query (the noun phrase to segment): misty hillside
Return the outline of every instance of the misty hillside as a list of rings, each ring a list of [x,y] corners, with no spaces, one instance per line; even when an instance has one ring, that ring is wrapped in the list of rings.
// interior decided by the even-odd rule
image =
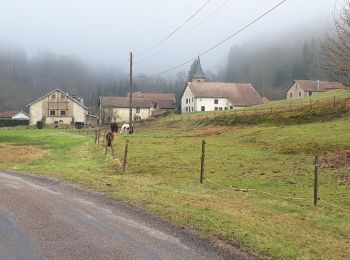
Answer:
[[[285,97],[285,92],[293,80],[298,79],[325,80],[329,79],[320,67],[320,49],[324,32],[319,28],[312,30],[307,30],[300,28],[294,30],[294,31],[267,38],[264,34],[241,45],[236,45],[231,48],[224,68],[220,71],[218,76],[221,81],[232,82],[250,82],[255,86],[259,93],[272,99],[279,99]]]

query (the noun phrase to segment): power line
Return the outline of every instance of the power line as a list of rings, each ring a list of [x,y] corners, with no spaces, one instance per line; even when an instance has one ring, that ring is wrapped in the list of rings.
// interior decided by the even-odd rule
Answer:
[[[195,57],[192,58],[180,64],[161,72],[150,75],[150,76],[155,77],[166,73],[176,69],[185,65],[195,60],[196,58],[204,55],[215,49],[224,43],[237,35],[243,31],[250,27],[269,14],[286,2],[289,0],[283,0],[264,13],[242,28],[226,38],[213,46],[205,51],[204,51]]]
[[[230,0],[227,0],[212,12],[204,19],[193,28],[189,31],[173,42],[161,50],[139,61],[136,61],[135,64],[145,62],[157,56],[165,51],[169,48],[176,44],[176,43],[180,41],[199,27],[209,19],[221,10]]]
[[[199,13],[211,2],[211,0],[207,0],[197,11],[193,14],[182,24],[157,43],[151,47],[140,53],[141,54],[143,54],[152,50],[160,45],[167,40],[172,36],[184,26],[189,22]]]

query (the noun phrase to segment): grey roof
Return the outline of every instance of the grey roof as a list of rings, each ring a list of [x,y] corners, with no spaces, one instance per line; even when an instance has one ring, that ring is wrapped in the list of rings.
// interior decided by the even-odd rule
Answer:
[[[87,110],[89,109],[77,100],[74,98],[70,96],[66,93],[60,89],[56,88],[58,89],[53,90],[45,95],[39,98],[32,102],[28,105],[26,106],[29,107],[33,104],[46,97],[57,91],[58,91],[63,94],[68,98],[82,107],[86,110]]]
[[[232,83],[210,82],[189,82],[188,85],[194,97],[201,98],[227,98],[236,106],[249,106],[263,103],[262,97],[258,93],[251,84],[245,83]]]
[[[204,75],[200,60],[199,56],[193,63],[192,62],[191,68],[189,72],[188,79],[190,82],[193,79],[205,79],[205,75]]]
[[[193,77],[194,78],[205,78],[202,68],[200,60],[200,58],[198,57],[196,65],[196,69],[194,74]]]
[[[129,97],[111,97],[101,96],[100,98],[100,102],[102,107],[125,108],[129,108]],[[132,107],[137,108],[149,108],[153,107],[153,105],[151,99],[147,98],[132,98]]]

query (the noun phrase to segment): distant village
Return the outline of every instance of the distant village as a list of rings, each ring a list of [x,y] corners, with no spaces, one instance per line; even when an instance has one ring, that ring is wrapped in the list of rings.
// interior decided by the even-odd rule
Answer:
[[[78,96],[69,94],[58,88],[35,100],[27,106],[29,113],[24,112],[23,110],[15,111],[6,111],[0,112],[0,126],[35,125],[39,122],[48,125],[68,125],[73,124],[80,127],[85,126],[95,126],[99,124],[108,124],[112,122],[128,122],[129,116],[130,96],[132,96],[132,119],[135,121],[143,120],[152,117],[156,117],[168,115],[172,113],[190,113],[211,111],[230,110],[257,105],[269,102],[268,98],[264,97],[259,94],[251,83],[237,83],[211,82],[207,80],[203,71],[200,59],[198,58],[192,64],[188,79],[181,96],[181,100],[176,100],[175,93],[164,93],[144,92],[140,91],[129,93],[125,97],[117,96],[100,96],[98,102],[98,113],[92,114],[84,104],[84,99]],[[348,88],[340,82],[331,82],[315,80],[294,80],[286,91],[286,99],[296,99],[315,95],[321,92]]]

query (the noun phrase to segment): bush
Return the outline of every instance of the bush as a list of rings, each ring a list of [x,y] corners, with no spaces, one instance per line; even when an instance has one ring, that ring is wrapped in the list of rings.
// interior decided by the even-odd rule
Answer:
[[[44,123],[41,119],[41,121],[37,121],[36,124],[38,129],[43,129],[44,125]]]

